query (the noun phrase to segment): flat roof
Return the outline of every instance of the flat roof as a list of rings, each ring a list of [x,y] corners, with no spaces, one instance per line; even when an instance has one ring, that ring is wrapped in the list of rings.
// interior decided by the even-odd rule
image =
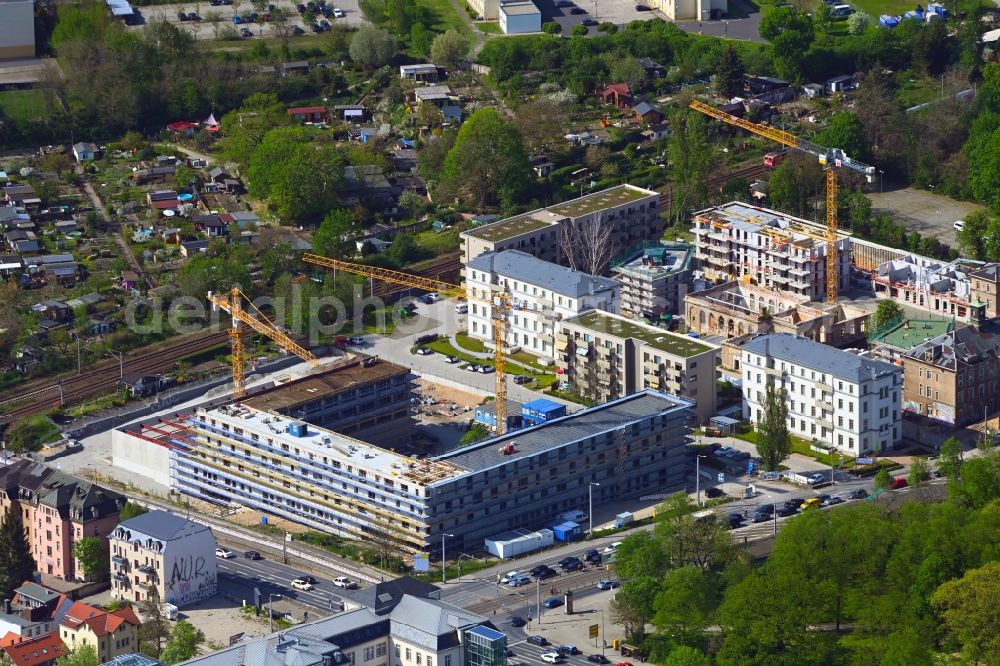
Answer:
[[[434,461],[453,465],[474,472],[481,471],[503,465],[588,438],[601,433],[619,429],[631,423],[669,412],[690,409],[695,403],[679,397],[672,396],[650,389],[527,428],[519,430],[435,457]],[[506,444],[515,444],[515,453],[505,455],[501,452]],[[439,480],[431,485],[444,482]]]
[[[630,320],[624,317],[597,310],[593,310],[566,321],[597,332],[624,338],[633,338],[641,341],[656,349],[672,355],[685,358],[710,351],[714,348],[688,336],[681,335],[655,327]]]
[[[799,218],[782,212],[737,201],[732,201],[697,212],[694,217],[722,224],[726,224],[738,229],[753,233],[759,233],[764,229],[783,232],[797,242],[825,239],[826,231],[825,226],[803,218]],[[852,233],[839,227],[837,234],[839,239],[852,237]]]
[[[873,339],[872,342],[877,342],[901,350],[908,350],[922,343],[929,338],[933,339],[950,332],[955,324],[951,319],[929,319],[905,319],[896,326]]]
[[[549,207],[547,209],[560,215],[575,218],[605,209],[619,206],[651,196],[660,197],[659,193],[630,185],[624,184]]]
[[[280,412],[293,409],[326,396],[333,395],[400,374],[409,374],[409,369],[392,363],[380,360],[370,367],[366,367],[358,360],[346,365],[332,368],[319,373],[306,376],[265,390],[243,399],[242,403],[256,409]]]
[[[549,221],[539,219],[534,217],[534,213],[526,213],[463,232],[466,235],[492,242],[502,241],[552,225],[558,221],[555,217]]]
[[[612,271],[648,280],[653,280],[690,268],[690,260],[694,253],[694,245],[675,243],[644,248],[621,263],[612,267]],[[646,263],[647,256],[657,256],[661,257],[659,264],[653,263]]]
[[[512,3],[501,4],[500,8],[507,16],[516,15],[532,15],[541,13],[536,5],[529,0],[522,2],[521,1]]]

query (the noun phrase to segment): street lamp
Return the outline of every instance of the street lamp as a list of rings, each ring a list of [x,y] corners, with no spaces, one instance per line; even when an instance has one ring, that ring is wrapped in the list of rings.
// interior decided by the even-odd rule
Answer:
[[[461,578],[461,562],[463,558],[472,560],[476,559],[475,557],[464,553],[463,552],[457,560],[458,568],[458,582]]]
[[[113,350],[108,350],[107,353],[113,357],[118,359],[120,364],[120,380],[123,380],[123,358],[124,352],[117,352]]]
[[[442,584],[446,583],[446,568],[445,545],[445,539],[450,537],[454,537],[454,534],[447,533],[443,533],[442,536]]]
[[[698,507],[701,507],[700,490],[700,459],[709,457],[707,456],[698,454],[696,457],[696,503]]]
[[[269,628],[269,633],[273,633],[273,620],[272,603],[274,598],[282,598],[282,594],[271,593],[269,595],[268,606]]]
[[[590,482],[588,489],[589,499],[589,537],[592,538],[593,536],[593,487],[601,485],[597,482]]]

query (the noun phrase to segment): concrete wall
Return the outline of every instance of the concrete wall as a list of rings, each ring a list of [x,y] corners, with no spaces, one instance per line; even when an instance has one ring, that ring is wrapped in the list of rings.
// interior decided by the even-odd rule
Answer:
[[[531,13],[518,13],[507,15],[501,7],[500,14],[500,23],[502,31],[506,34],[518,34],[535,33],[541,31],[541,13],[537,9]]]
[[[215,556],[216,540],[211,531],[206,529],[167,544],[164,550],[162,576],[163,574],[164,600],[181,607],[215,596],[217,592],[217,561]]]
[[[166,487],[170,486],[169,471],[170,450],[165,447],[138,436],[115,429],[112,433],[112,464],[116,467],[150,479],[156,483]]]
[[[35,57],[34,5],[33,0],[0,0],[0,59]]]

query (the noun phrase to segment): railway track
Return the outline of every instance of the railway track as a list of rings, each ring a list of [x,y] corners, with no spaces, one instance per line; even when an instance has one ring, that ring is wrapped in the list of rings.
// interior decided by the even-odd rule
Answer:
[[[749,180],[765,174],[770,170],[762,164],[754,164],[742,167],[712,179],[709,183],[710,188],[718,187],[733,179],[740,178]],[[660,190],[660,206],[661,210],[669,210],[672,206],[672,194],[670,188]]]
[[[173,368],[179,358],[228,342],[228,331],[198,333],[151,349],[149,347],[134,351],[132,356],[126,355],[121,366],[117,363],[104,364],[94,369],[58,380],[36,383],[22,389],[19,393],[6,395],[0,401],[0,424],[8,424],[63,404],[75,402],[91,397],[105,394],[118,385],[122,372],[152,374]]]

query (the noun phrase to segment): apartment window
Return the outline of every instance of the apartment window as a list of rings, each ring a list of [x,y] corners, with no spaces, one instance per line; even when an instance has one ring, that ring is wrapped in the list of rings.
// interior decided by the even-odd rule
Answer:
[[[423,654],[418,651],[415,656],[416,656],[416,662],[417,666],[420,666],[422,663],[422,655]]]
[[[364,657],[365,661],[371,661],[374,657],[375,650],[374,646],[369,646],[364,648]]]
[[[427,662],[426,666],[433,666],[433,656],[428,654],[427,658],[426,662]]]
[[[398,645],[394,645],[395,655],[397,658],[400,657],[400,646]]]
[[[411,650],[408,646],[405,651],[405,657],[406,661],[410,661],[412,659],[411,654]]]
[[[443,666],[452,666],[452,659],[451,655],[445,655],[444,658],[444,662]]]

